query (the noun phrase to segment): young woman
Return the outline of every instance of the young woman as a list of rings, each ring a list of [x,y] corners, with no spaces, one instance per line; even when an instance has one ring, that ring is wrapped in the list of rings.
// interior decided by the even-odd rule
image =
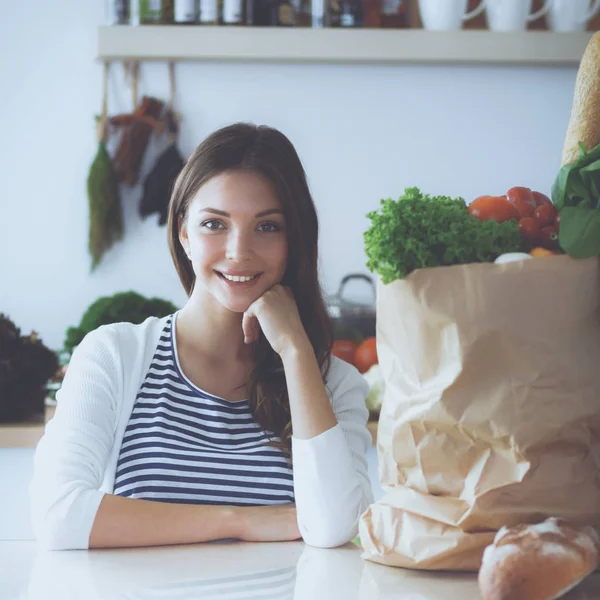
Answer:
[[[121,323],[101,327],[84,338],[74,353],[58,399],[57,410],[36,450],[31,496],[33,524],[38,542],[49,549],[74,549],[192,543],[227,538],[255,541],[303,540],[314,546],[333,547],[348,542],[356,535],[359,517],[373,500],[365,458],[370,443],[365,402],[369,387],[356,369],[330,355],[331,332],[318,279],[318,222],[303,168],[291,141],[275,129],[238,123],[213,133],[196,149],[177,180],[170,203],[168,229],[170,249],[177,271],[189,298],[184,307],[169,318],[150,318],[140,325]]]

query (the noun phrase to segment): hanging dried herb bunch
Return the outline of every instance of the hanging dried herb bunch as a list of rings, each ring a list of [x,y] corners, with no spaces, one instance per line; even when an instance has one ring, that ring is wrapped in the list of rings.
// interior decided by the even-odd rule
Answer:
[[[105,253],[118,241],[122,239],[124,231],[122,208],[117,179],[110,156],[106,147],[107,131],[107,91],[109,63],[106,61],[104,72],[104,92],[102,114],[97,121],[98,149],[89,171],[87,186],[90,224],[89,229],[89,250],[92,260],[91,271],[95,270]]]

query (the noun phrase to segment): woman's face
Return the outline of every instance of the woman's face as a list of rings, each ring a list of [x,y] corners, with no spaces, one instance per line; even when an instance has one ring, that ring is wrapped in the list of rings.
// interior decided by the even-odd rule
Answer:
[[[191,261],[196,278],[193,294],[209,293],[224,307],[234,312],[243,312],[269,289],[281,281],[285,273],[288,247],[284,216],[281,204],[270,182],[259,173],[239,170],[223,173],[211,179],[202,186],[190,204],[187,217],[180,227],[180,240]]]

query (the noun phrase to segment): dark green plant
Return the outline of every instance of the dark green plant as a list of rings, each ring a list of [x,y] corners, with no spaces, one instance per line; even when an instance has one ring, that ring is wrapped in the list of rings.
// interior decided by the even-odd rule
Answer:
[[[101,297],[91,304],[84,314],[79,325],[75,327],[68,327],[64,347],[65,351],[71,353],[75,347],[79,344],[88,333],[103,325],[120,322],[141,323],[149,317],[163,317],[176,311],[177,307],[171,302],[158,298],[147,298],[133,291],[118,293],[112,296]]]
[[[27,336],[22,336],[19,328],[5,314],[0,314],[0,422],[14,422],[28,419],[35,415],[43,414],[46,391],[46,384],[57,372],[59,365],[57,354],[43,344],[37,333],[33,332]]]

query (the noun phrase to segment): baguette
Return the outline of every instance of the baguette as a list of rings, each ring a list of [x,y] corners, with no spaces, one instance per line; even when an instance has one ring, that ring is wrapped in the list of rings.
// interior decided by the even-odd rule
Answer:
[[[580,64],[576,81],[573,104],[562,155],[561,166],[574,162],[579,157],[579,142],[583,142],[587,151],[600,144],[600,32],[596,32],[593,36],[587,46]]]
[[[574,587],[598,567],[600,552],[600,539],[594,529],[588,526],[576,526],[557,518],[550,518],[543,522],[535,525],[521,525],[510,528],[502,528],[497,534],[493,543],[485,549],[482,564],[477,577],[483,600],[555,600]]]

